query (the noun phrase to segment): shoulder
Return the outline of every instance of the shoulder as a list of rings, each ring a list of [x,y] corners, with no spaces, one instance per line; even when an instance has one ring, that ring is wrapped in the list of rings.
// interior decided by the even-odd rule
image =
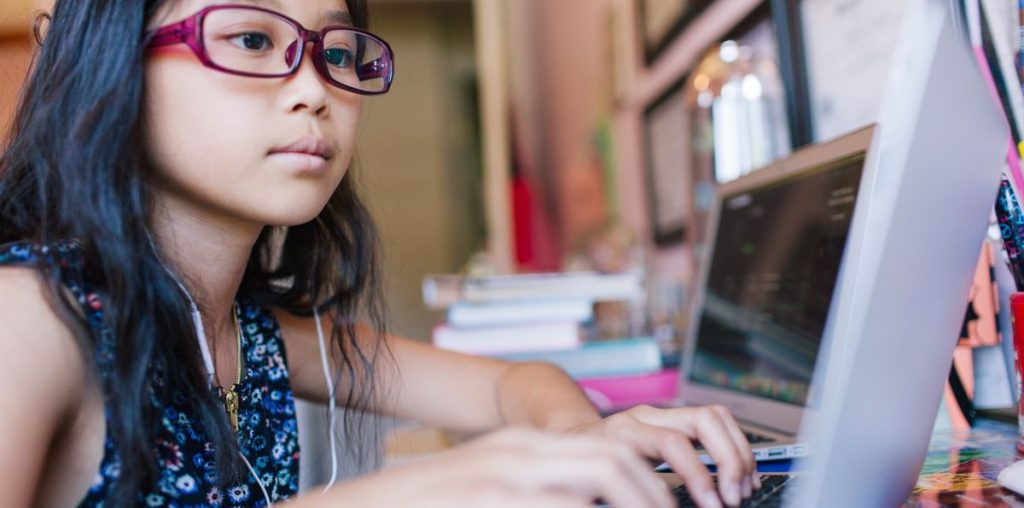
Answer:
[[[298,316],[278,307],[268,307],[268,310],[278,324],[287,355],[289,375],[293,389],[299,398],[317,400],[315,387],[323,384],[316,327],[314,320],[310,317]]]
[[[34,269],[4,266],[0,270],[0,377],[0,404],[6,417],[0,419],[0,487],[5,491],[5,499],[14,504],[28,506],[32,498],[38,500],[37,483],[51,466],[49,462],[54,444],[72,428],[88,401],[94,401],[87,392],[93,385],[88,380],[92,370],[86,368],[84,357],[70,329],[64,325],[50,305],[47,284],[41,273]]]
[[[327,402],[328,396],[324,374],[323,360],[317,323],[313,316],[301,316],[276,307],[270,307],[270,311],[274,316],[279,325],[283,341],[288,353],[288,367],[293,391],[299,398],[321,403]],[[335,373],[338,366],[337,346],[333,339],[333,324],[329,315],[323,314],[320,317],[320,329],[324,336],[324,355],[328,363],[332,364],[330,370]],[[341,389],[346,390],[346,384],[342,382]],[[349,350],[348,355],[354,354]]]
[[[83,381],[89,373],[75,335],[52,307],[47,282],[38,270],[26,267],[0,266],[0,351],[0,370],[6,379],[17,381],[0,386],[0,391],[14,387],[25,395],[57,405],[64,409],[74,400],[74,396],[84,385]]]
[[[9,266],[0,266],[0,303],[0,314],[5,326],[0,327],[0,336],[7,336],[19,331],[23,337],[60,335],[71,337],[71,331],[65,326],[51,306],[48,283],[37,269],[31,267]]]

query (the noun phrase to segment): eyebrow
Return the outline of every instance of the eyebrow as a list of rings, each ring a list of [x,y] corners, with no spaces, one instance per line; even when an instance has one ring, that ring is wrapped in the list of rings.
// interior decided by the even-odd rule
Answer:
[[[282,10],[282,3],[278,0],[232,0],[234,1],[226,0],[219,0],[215,2],[215,4],[234,3],[244,3],[277,10]]]
[[[355,25],[353,18],[349,12],[338,10],[330,10],[322,16],[322,20],[329,25],[342,25],[351,27]],[[282,3],[278,0],[216,0],[214,4],[233,3],[246,3],[279,11],[283,10]]]
[[[350,13],[338,10],[334,10],[324,14],[323,19],[330,25],[337,25],[354,26],[354,22]],[[270,0],[273,1],[277,0]]]

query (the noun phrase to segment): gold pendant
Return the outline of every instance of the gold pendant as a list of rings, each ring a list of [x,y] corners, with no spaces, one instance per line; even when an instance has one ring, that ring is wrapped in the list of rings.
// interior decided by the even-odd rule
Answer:
[[[234,431],[238,432],[238,414],[239,402],[236,390],[237,385],[233,385],[230,389],[225,392],[224,401],[226,411],[228,415],[232,427]]]

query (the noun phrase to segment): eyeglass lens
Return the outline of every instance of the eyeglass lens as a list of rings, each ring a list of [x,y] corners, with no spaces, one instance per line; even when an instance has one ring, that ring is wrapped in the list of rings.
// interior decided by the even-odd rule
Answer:
[[[210,60],[217,65],[229,70],[256,75],[283,75],[289,73],[294,65],[300,38],[297,28],[283,18],[266,12],[244,9],[222,9],[209,12],[203,22],[203,44]],[[361,33],[345,29],[334,29],[323,34],[323,66],[333,80],[350,87],[369,92],[385,91],[390,71],[390,60],[386,46],[376,39]]]

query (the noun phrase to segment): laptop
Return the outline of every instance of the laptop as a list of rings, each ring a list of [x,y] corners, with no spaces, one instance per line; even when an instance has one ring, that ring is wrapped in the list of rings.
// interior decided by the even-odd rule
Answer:
[[[711,215],[706,256],[700,272],[690,331],[684,344],[679,394],[680,402],[686,405],[721,404],[731,409],[749,439],[758,460],[775,460],[806,455],[809,447],[795,440],[806,408],[817,404],[811,387],[822,339],[835,306],[833,297],[840,274],[854,212],[871,178],[864,178],[877,129],[869,127],[843,137],[796,152],[792,156],[718,188]]]
[[[796,461],[797,481],[786,477],[772,483],[771,492],[750,505],[857,507],[902,505],[911,493],[922,467],[967,302],[974,268],[1007,154],[1009,136],[1004,118],[944,0],[913,0],[897,47],[878,126],[798,153],[786,161],[801,160],[801,167],[817,166],[832,167],[824,172],[839,175],[851,152],[866,148],[852,219],[846,230],[843,253],[818,347],[785,366],[753,367],[735,360],[731,363],[700,362],[737,353],[735,347],[719,347],[701,343],[700,323],[685,355],[692,368],[683,381],[688,401],[724,403],[743,419],[777,432],[799,429],[797,441],[809,445],[808,456]],[[784,345],[807,345],[808,335],[795,335],[793,324],[780,331],[776,322],[757,328],[773,340],[752,355],[774,361]],[[709,278],[701,307],[709,314],[737,311],[735,301],[720,302],[724,285]],[[755,197],[775,185],[792,187],[792,178],[777,176],[759,184],[752,179],[736,184]],[[804,391],[808,355],[814,356],[810,385]],[[722,198],[738,196],[736,187],[722,191]],[[763,292],[783,283],[769,278]],[[706,373],[738,371],[734,378]],[[796,170],[796,175],[814,174],[814,169]],[[720,206],[723,215],[729,211],[727,198]],[[850,143],[852,150],[838,149],[841,143]],[[791,425],[794,413],[801,416],[796,426]],[[740,309],[755,308],[743,300]],[[721,218],[717,235],[728,219]],[[716,239],[715,247],[728,244]]]

